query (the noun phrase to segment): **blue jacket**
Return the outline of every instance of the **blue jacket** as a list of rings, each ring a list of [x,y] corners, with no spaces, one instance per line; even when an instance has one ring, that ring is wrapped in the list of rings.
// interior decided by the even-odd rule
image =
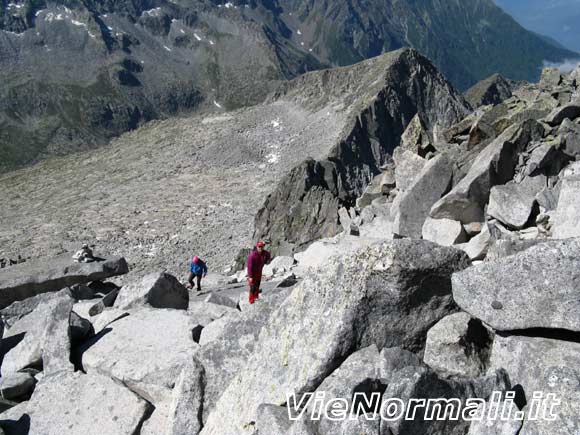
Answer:
[[[199,260],[197,264],[192,261],[191,260],[190,268],[190,272],[194,274],[195,275],[203,275],[207,274],[208,270],[208,269],[206,265],[203,261]]]

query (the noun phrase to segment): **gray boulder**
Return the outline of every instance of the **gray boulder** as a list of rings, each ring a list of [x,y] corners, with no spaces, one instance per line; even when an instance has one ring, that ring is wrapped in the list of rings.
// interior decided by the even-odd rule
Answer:
[[[485,223],[480,233],[472,238],[466,243],[456,245],[455,247],[464,251],[472,261],[483,260],[486,256],[488,252],[489,248],[493,242],[492,234],[489,229],[489,223]]]
[[[138,433],[141,423],[151,408],[147,402],[117,382],[107,377],[96,374],[69,373],[65,372],[47,376],[37,385],[30,401],[2,413],[0,423],[8,433],[38,435],[128,435]]]
[[[462,309],[500,331],[536,328],[560,328],[572,331],[580,331],[580,301],[576,298],[580,276],[580,240],[573,240],[546,242],[532,247],[524,251],[497,261],[483,263],[455,274],[452,279],[454,299]]]
[[[419,239],[422,235],[422,229],[426,219],[433,204],[439,200],[446,192],[450,186],[452,174],[452,163],[446,155],[441,154],[428,162],[416,176],[415,180],[402,195],[393,206],[392,213],[394,219],[393,232],[400,236]]]
[[[383,407],[387,406],[389,399],[399,399],[406,403],[413,399],[457,399],[463,403],[468,399],[477,398],[487,400],[494,391],[504,391],[510,388],[509,378],[506,372],[501,370],[487,376],[471,380],[450,380],[442,379],[429,369],[417,367],[408,367],[397,372],[391,379],[383,397]],[[470,424],[462,418],[457,419],[447,418],[427,418],[425,407],[415,407],[416,412],[414,420],[402,418],[391,422],[389,421],[384,422],[381,428],[381,433],[385,435],[389,434],[458,435],[466,433]],[[434,415],[441,415],[448,411],[442,406],[442,411]]]
[[[554,408],[556,412],[556,419],[551,421],[541,418],[536,421],[525,420],[520,435],[529,435],[575,434],[580,432],[580,422],[578,418],[580,411],[580,343],[537,337],[522,337],[518,336],[504,337],[496,336],[490,362],[490,370],[501,368],[505,369],[509,374],[512,385],[521,385],[529,406],[535,392],[541,392],[544,399],[550,394],[554,394],[556,399],[560,400],[560,404]],[[530,406],[526,410],[530,413]]]
[[[12,374],[29,367],[34,367],[38,368],[45,364],[45,370],[51,371],[63,369],[72,370],[70,362],[70,352],[69,319],[74,301],[69,295],[67,290],[56,294],[47,302],[39,304],[34,311],[19,320],[8,330],[4,334],[2,351],[5,355],[2,364],[2,376]]]
[[[573,102],[556,108],[547,116],[545,121],[551,126],[555,126],[560,125],[566,118],[572,121],[578,117],[580,117],[580,102]]]
[[[189,294],[187,289],[173,276],[167,273],[154,273],[146,276],[141,280],[125,286],[120,290],[115,302],[115,307],[119,309],[128,309],[136,307],[148,305],[155,308],[163,308],[187,310],[189,303]]]
[[[522,229],[529,223],[536,200],[536,195],[546,186],[547,182],[546,177],[541,176],[535,177],[525,177],[521,183],[511,182],[499,186],[495,186],[491,189],[487,214],[513,229]]]
[[[34,260],[0,270],[0,308],[5,308],[14,302],[23,300],[42,293],[55,292],[67,287],[99,280],[128,273],[128,265],[124,258],[115,258],[104,261],[89,263],[76,263],[67,255],[45,260]]]
[[[465,177],[446,195],[433,205],[429,216],[438,219],[445,218],[459,221],[465,224],[484,221],[484,209],[489,199],[490,190],[494,185],[505,184],[513,178],[519,154],[532,139],[538,139],[542,137],[544,132],[544,127],[536,121],[525,121],[522,125],[514,125],[507,129],[478,155]]]
[[[398,240],[391,242],[379,243],[344,257],[332,257],[324,268],[308,275],[270,317],[267,327],[263,328],[253,353],[222,395],[201,434],[243,433],[246,424],[256,419],[257,406],[262,403],[284,404],[287,391],[312,391],[331,373],[337,368],[337,362],[345,359],[355,350],[374,344],[381,347],[399,346],[418,351],[423,348],[427,330],[440,319],[455,309],[450,293],[450,274],[468,266],[468,258],[460,251],[423,241]]]
[[[10,400],[26,400],[34,389],[36,382],[35,378],[31,374],[24,372],[14,373],[0,378],[0,396],[5,399]]]
[[[106,308],[113,307],[115,303],[119,293],[119,289],[114,289],[101,298],[102,299],[91,307],[88,312],[91,317],[99,314],[103,312]]]
[[[560,194],[556,211],[554,216],[552,225],[553,233],[553,237],[557,239],[563,239],[575,237],[580,237],[580,176],[570,176],[564,178],[561,183]]]
[[[472,318],[468,313],[455,313],[444,318],[431,328],[428,333],[424,356],[424,362],[439,374],[443,376],[461,376],[471,378],[479,377],[486,372],[493,341],[493,334],[484,327],[480,320]]]
[[[461,223],[457,221],[453,221],[448,219],[434,219],[427,217],[422,229],[422,235],[424,240],[428,240],[443,246],[450,246],[467,241],[467,235]]]
[[[79,350],[78,358],[86,372],[105,374],[121,382],[154,405],[167,399],[185,363],[190,360],[197,345],[193,340],[189,317],[185,311],[147,308],[141,308],[107,326],[101,333],[85,343]]]

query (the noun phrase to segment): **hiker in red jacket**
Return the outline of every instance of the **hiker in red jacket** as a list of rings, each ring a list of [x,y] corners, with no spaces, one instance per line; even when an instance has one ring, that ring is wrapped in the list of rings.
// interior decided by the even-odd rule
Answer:
[[[270,262],[271,256],[269,252],[264,249],[265,245],[263,242],[258,242],[255,249],[250,254],[247,260],[247,269],[248,281],[250,288],[249,301],[252,305],[259,297],[263,266]]]

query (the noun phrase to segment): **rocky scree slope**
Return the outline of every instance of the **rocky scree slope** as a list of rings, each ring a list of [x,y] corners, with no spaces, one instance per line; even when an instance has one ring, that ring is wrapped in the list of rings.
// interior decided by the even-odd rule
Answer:
[[[246,286],[214,284],[202,294],[189,293],[172,274],[153,271],[141,279],[131,275],[123,288],[100,280],[128,271],[122,257],[103,263],[73,266],[67,257],[21,264],[0,270],[2,359],[0,428],[7,434],[51,435],[102,434],[120,435],[199,434],[309,435],[370,434],[569,435],[579,433],[580,304],[578,298],[580,275],[580,169],[580,69],[566,76],[548,68],[539,83],[523,86],[497,106],[484,106],[446,129],[426,130],[418,114],[410,120],[390,161],[358,198],[354,208],[338,210],[345,231],[333,238],[317,240],[294,258],[275,260],[286,265],[284,275],[265,283],[259,304],[248,305]],[[324,400],[345,399],[350,407],[354,392],[378,393],[380,405],[391,399],[480,399],[489,407],[493,392],[509,393],[526,420],[432,420],[420,408],[414,420],[385,421],[378,416],[342,421],[288,419],[287,395],[326,392]],[[531,399],[537,390],[561,400],[554,421],[527,418],[535,413]],[[305,96],[294,92],[294,101],[276,100],[260,108],[271,112],[278,106],[316,116],[296,102]],[[230,142],[214,140],[208,149],[200,148],[192,160],[213,157]],[[410,50],[384,57],[391,69],[417,55]],[[327,118],[330,107],[318,102],[334,101],[315,88],[308,90]],[[337,132],[347,127],[351,112],[335,110]],[[228,123],[249,122],[255,109],[238,111]],[[206,117],[192,119],[219,124],[224,118]],[[240,152],[231,157],[241,165],[248,153]],[[325,156],[336,144],[332,140],[322,152]],[[166,181],[161,169],[153,174]]]
[[[489,0],[455,2],[375,0],[371,2],[354,1],[238,0],[231,2],[196,0],[173,2],[158,0],[117,1],[73,0],[1,0],[0,8],[0,172],[41,158],[95,147],[150,120],[187,112],[238,108],[259,102],[279,83],[313,69],[350,64],[403,47],[414,47],[431,59],[455,85],[462,90],[496,71],[514,79],[536,80],[543,61],[557,62],[577,55],[548,43],[522,28]]]
[[[92,240],[103,255],[119,255],[128,258],[136,274],[156,267],[164,268],[179,276],[186,271],[188,259],[195,253],[206,259],[214,272],[228,266],[240,249],[251,245],[254,216],[284,176],[300,166],[307,156],[318,163],[336,155],[341,195],[352,195],[351,191],[361,191],[399,141],[398,136],[417,112],[432,126],[441,123],[448,125],[463,117],[467,110],[464,101],[441,76],[430,62],[412,50],[399,50],[351,67],[318,72],[297,79],[264,104],[232,112],[153,122],[116,140],[106,148],[53,160],[2,176],[0,183],[4,192],[0,233],[2,257],[40,257],[75,251],[81,243]],[[328,208],[328,235],[336,233],[338,195],[333,208]]]

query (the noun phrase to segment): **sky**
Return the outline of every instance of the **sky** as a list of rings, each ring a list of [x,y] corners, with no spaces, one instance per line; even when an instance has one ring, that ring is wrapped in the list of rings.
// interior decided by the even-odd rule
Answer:
[[[521,24],[528,29],[551,37],[566,47],[580,53],[580,0],[495,0],[497,4],[516,19]]]

